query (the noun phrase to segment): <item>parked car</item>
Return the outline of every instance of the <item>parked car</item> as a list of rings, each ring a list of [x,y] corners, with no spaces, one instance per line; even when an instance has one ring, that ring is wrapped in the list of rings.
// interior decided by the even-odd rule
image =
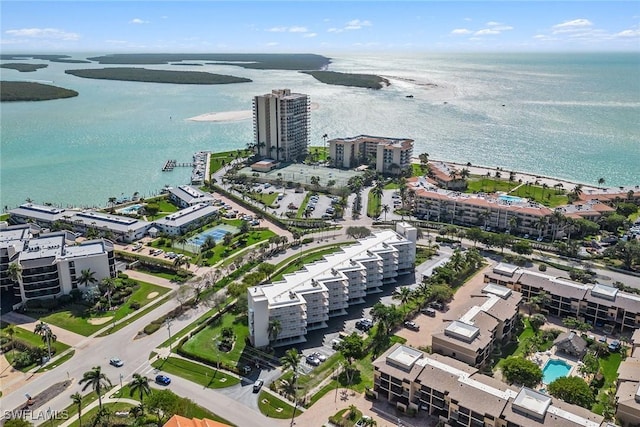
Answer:
[[[613,352],[617,352],[620,350],[621,346],[621,344],[619,340],[613,340],[608,346],[609,351]]]
[[[316,358],[321,362],[322,362],[326,361],[327,357],[323,354],[319,352],[316,352],[312,353],[312,356]]]
[[[155,377],[155,382],[162,385],[168,385],[171,383],[171,379],[167,376],[160,374]]]
[[[111,358],[109,362],[110,364],[111,365],[117,367],[121,367],[125,364],[123,362],[120,358],[116,357],[113,357],[115,358]]]
[[[417,324],[413,321],[405,321],[404,324],[405,327],[413,331],[419,331],[419,325]]]
[[[442,303],[438,302],[431,302],[429,305],[430,307],[435,309],[438,310],[443,310],[444,307]]]
[[[251,366],[247,365],[244,365],[241,369],[242,373],[245,375],[249,374],[252,370]]]
[[[361,319],[356,322],[355,327],[360,330],[366,332],[372,328],[373,326],[373,321],[369,319]]]
[[[253,387],[253,392],[256,393],[260,390],[264,383],[265,382],[261,379],[259,379],[255,381]]]
[[[331,344],[333,349],[337,349],[339,345],[343,342],[343,340],[339,338],[338,338],[331,340]]]
[[[313,366],[317,366],[321,364],[320,360],[312,355],[308,355],[305,359],[307,363]]]
[[[422,310],[421,308],[421,313],[425,314],[431,317],[435,317],[436,315],[436,310],[432,308],[423,308]]]

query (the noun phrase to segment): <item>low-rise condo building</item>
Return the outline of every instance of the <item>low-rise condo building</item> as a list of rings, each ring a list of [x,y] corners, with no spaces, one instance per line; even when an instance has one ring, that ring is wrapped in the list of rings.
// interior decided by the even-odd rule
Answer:
[[[640,341],[636,342],[634,340],[630,358],[623,359],[618,369],[617,386],[615,398],[616,398],[616,419],[619,420],[623,427],[635,427],[639,425],[640,421],[640,348],[636,347],[636,344],[640,345]]]
[[[434,352],[449,356],[475,367],[481,367],[489,361],[492,351],[496,348],[500,348],[510,340],[513,335],[522,298],[521,294],[506,287],[494,284],[489,284],[482,289],[482,294],[473,296],[471,300],[472,306],[468,308],[455,320],[444,322],[442,330],[432,335],[432,348]]]
[[[2,273],[0,275],[2,287],[13,287],[15,307],[31,299],[52,298],[67,294],[74,289],[81,289],[91,284],[80,284],[82,270],[90,270],[97,281],[110,277],[115,277],[117,273],[115,263],[114,249],[112,243],[103,239],[85,241],[76,244],[72,233],[64,231],[42,234],[38,234],[38,229],[27,224],[11,226],[0,229],[0,265]],[[9,275],[9,266],[12,262],[19,265],[20,273],[16,284]]]
[[[214,198],[209,194],[203,192],[194,186],[188,185],[181,185],[177,187],[169,187],[167,190],[169,194],[169,199],[180,208],[186,208],[198,204],[211,204],[214,202]]]
[[[90,228],[109,236],[109,240],[130,243],[144,237],[152,223],[126,216],[122,216],[90,210],[72,210],[26,203],[17,208],[9,210],[10,222],[14,224],[36,223],[44,228],[68,228],[79,233],[86,233]]]
[[[362,164],[368,164],[375,160],[376,167],[376,171],[387,174],[399,174],[411,167],[411,160],[413,152],[413,140],[406,139],[361,135],[349,138],[340,138],[329,140],[329,155],[331,158],[331,164],[337,167],[352,169]]]
[[[455,359],[437,354],[426,354],[413,348],[396,344],[373,362],[374,370],[374,392],[379,399],[385,399],[401,410],[425,411],[429,414],[436,416],[446,425],[463,427],[604,427],[603,417],[581,407],[569,404],[540,392],[525,387],[517,388],[480,373],[477,369]]]
[[[443,162],[432,161],[428,163],[429,169],[429,177],[437,183],[439,187],[449,190],[455,190],[459,191],[467,188],[467,182],[456,169]]]
[[[622,291],[615,287],[601,284],[582,284],[567,279],[554,277],[540,272],[528,270],[506,264],[499,264],[490,272],[485,273],[485,282],[502,285],[521,293],[525,301],[535,296],[546,294],[548,300],[543,308],[543,312],[560,318],[573,317],[605,330],[624,332],[632,331],[640,327],[640,296]]]
[[[183,235],[190,230],[197,228],[213,218],[219,215],[219,208],[205,203],[199,203],[176,212],[155,221],[154,224],[161,232],[173,236]]]
[[[257,347],[287,345],[306,341],[305,335],[309,331],[327,327],[326,323],[329,317],[348,314],[346,310],[352,305],[363,303],[366,295],[371,293],[380,292],[384,285],[395,283],[397,276],[410,273],[414,270],[417,230],[407,223],[397,223],[395,231],[389,230],[378,231],[371,236],[363,239],[353,245],[342,247],[339,252],[328,255],[321,261],[306,265],[302,270],[284,276],[283,280],[260,286],[248,288],[249,324],[249,334],[252,344]],[[275,322],[279,322],[279,331],[276,336],[270,327]]]
[[[468,226],[479,226],[488,229],[503,230],[543,237],[550,235],[552,229],[548,219],[554,211],[538,203],[523,198],[502,194],[471,194],[441,189],[431,183],[423,177],[409,179],[408,186],[415,193],[415,214],[419,217],[440,222],[448,222]]]

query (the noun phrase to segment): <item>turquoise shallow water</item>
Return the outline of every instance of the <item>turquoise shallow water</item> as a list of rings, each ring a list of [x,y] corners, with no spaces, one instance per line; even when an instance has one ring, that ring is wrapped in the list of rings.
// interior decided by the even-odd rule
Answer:
[[[311,76],[291,71],[248,70],[231,66],[209,65],[201,67],[180,66],[181,70],[207,71],[251,78],[253,83],[212,86],[173,85],[84,79],[64,74],[65,69],[104,67],[96,64],[50,64],[32,74],[0,69],[2,80],[43,80],[80,92],[76,98],[43,102],[2,103],[1,119],[0,196],[2,206],[14,207],[28,199],[62,205],[105,205],[109,197],[129,196],[135,192],[147,196],[157,192],[164,186],[188,183],[191,170],[182,167],[166,174],[160,170],[165,160],[190,161],[193,153],[200,150],[225,150],[245,147],[253,135],[251,120],[224,123],[194,122],[185,119],[205,113],[251,109],[252,96],[283,87],[309,94],[319,108],[312,112],[311,127],[312,145],[321,145],[325,132],[330,138],[367,134],[415,139],[415,154],[427,152],[434,158],[512,169],[594,184],[602,176],[610,186],[640,184],[640,55],[635,53],[608,54],[430,54],[333,57],[329,70],[385,75],[392,85],[380,91],[325,85],[314,80]],[[176,69],[168,65],[147,68]],[[81,59],[92,55],[72,55]]]
[[[543,369],[543,378],[542,382],[547,385],[550,384],[557,379],[562,377],[566,377],[569,373],[572,367],[565,362],[561,360],[549,359]]]

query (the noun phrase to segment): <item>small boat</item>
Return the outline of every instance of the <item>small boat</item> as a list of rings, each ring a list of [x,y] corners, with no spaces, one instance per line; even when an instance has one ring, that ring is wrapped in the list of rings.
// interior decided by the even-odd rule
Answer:
[[[412,98],[415,96],[411,95],[406,95],[406,98]]]

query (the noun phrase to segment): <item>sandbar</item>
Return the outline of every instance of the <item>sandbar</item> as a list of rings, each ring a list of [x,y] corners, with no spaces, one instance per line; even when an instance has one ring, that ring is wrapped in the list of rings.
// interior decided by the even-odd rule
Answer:
[[[231,122],[244,120],[252,118],[252,110],[242,110],[238,111],[234,111],[216,112],[206,113],[201,115],[186,119],[190,121],[207,122]],[[317,110],[319,107],[319,103],[310,103],[310,110]]]

